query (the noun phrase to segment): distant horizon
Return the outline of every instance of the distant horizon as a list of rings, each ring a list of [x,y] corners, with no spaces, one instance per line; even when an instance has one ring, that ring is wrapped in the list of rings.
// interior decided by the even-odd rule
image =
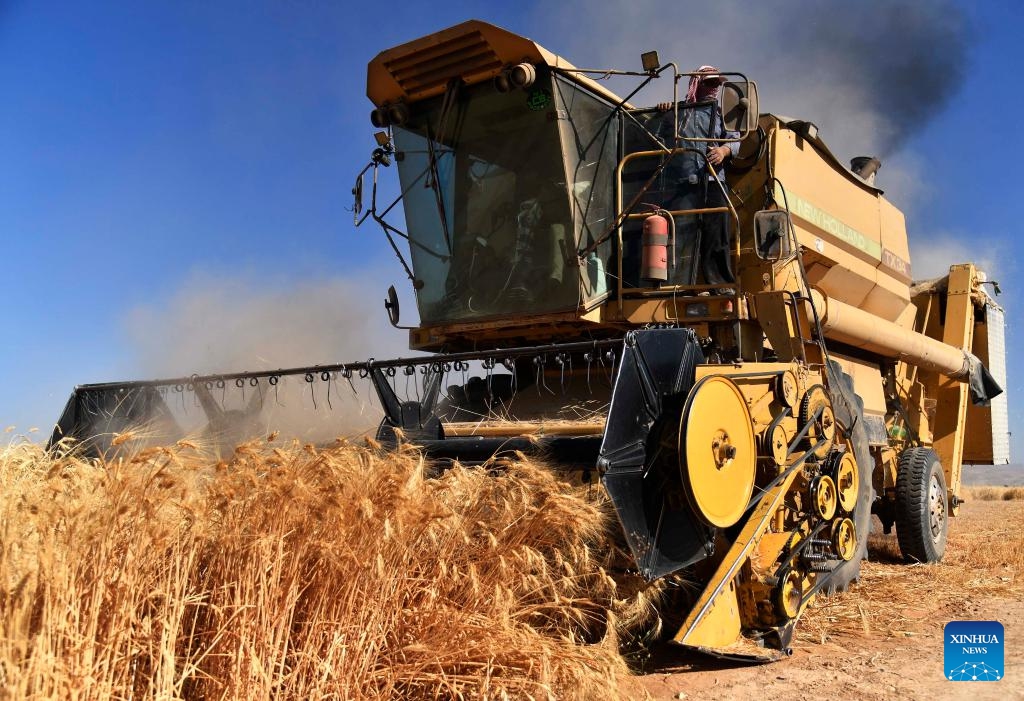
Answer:
[[[1007,465],[964,465],[961,474],[962,483],[967,486],[1024,486],[1024,463],[1012,463]]]

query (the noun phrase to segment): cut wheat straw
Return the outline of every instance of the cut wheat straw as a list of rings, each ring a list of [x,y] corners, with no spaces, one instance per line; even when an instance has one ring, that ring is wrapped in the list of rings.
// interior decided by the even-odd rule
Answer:
[[[903,561],[895,534],[885,535],[879,531],[873,532],[868,540],[869,560],[862,565],[860,582],[853,590],[828,598],[817,598],[803,619],[796,636],[805,642],[825,642],[830,639],[883,638],[904,639],[928,630],[929,625],[941,627],[942,623],[960,616],[978,615],[969,609],[970,601],[982,598],[1021,598],[1024,594],[1024,509],[1019,502],[983,504],[971,490],[958,518],[951,520],[945,556],[938,564],[911,564]],[[1003,492],[1000,488],[998,500],[1004,502]]]

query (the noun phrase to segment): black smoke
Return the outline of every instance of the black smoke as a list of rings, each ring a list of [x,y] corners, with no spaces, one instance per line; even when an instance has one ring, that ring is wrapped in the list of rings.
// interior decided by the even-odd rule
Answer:
[[[533,38],[577,65],[639,68],[640,52],[657,48],[663,61],[676,60],[684,71],[705,63],[745,73],[760,84],[761,110],[816,122],[829,145],[843,158],[864,154],[889,157],[969,83],[974,93],[983,95],[987,80],[966,74],[975,31],[965,8],[950,0],[884,0],[880,2],[812,2],[808,0],[780,0],[753,3],[736,0],[666,3],[660,0],[612,0],[597,6],[582,0],[572,0],[538,11],[542,19]],[[660,93],[640,97],[644,103],[663,97],[672,89],[668,81],[662,81]]]
[[[879,136],[879,155],[886,156],[899,148],[913,132],[921,128],[964,87],[972,32],[963,9],[950,2],[937,1],[917,2],[890,0],[877,3],[839,3],[827,7],[822,3],[792,3],[798,10],[793,18],[790,55],[786,60],[793,70],[837,71],[840,83],[852,83],[858,86],[865,108],[881,116],[883,127]],[[986,82],[978,79],[973,85],[980,89]]]

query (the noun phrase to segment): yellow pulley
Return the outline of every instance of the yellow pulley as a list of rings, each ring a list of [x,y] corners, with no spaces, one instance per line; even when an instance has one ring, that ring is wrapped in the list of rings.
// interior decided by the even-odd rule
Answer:
[[[776,612],[785,619],[793,619],[799,614],[803,598],[804,582],[805,578],[797,569],[788,569],[781,577],[775,592],[775,602]]]
[[[836,485],[839,505],[844,512],[852,512],[856,506],[859,494],[859,472],[856,460],[850,451],[845,451],[836,466],[832,476]]]
[[[792,408],[796,408],[798,395],[798,383],[795,375],[791,370],[787,370],[776,377],[774,385],[774,392],[777,401],[784,406]]]
[[[834,517],[837,509],[837,492],[835,483],[832,478],[827,475],[820,475],[811,481],[809,489],[812,505],[818,516],[827,521]]]
[[[751,497],[756,474],[756,448],[751,416],[744,396],[738,387],[726,376],[710,376],[697,383],[691,391],[682,415],[679,436],[679,448],[681,475],[690,506],[698,517],[711,526],[722,528],[734,525],[743,516]]]
[[[786,465],[788,454],[789,436],[785,428],[780,424],[775,424],[766,434],[764,440],[766,444],[765,451],[774,461],[778,467]]]
[[[854,558],[857,547],[857,536],[854,522],[849,518],[844,518],[834,522],[831,532],[831,536],[832,544],[836,552],[843,561],[850,561]]]

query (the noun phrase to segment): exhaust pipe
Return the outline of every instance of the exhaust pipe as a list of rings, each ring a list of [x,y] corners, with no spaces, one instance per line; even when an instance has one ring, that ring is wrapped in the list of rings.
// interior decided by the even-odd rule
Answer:
[[[881,168],[881,162],[877,157],[865,156],[860,156],[852,159],[850,169],[857,175],[870,185],[874,186],[876,173]]]

